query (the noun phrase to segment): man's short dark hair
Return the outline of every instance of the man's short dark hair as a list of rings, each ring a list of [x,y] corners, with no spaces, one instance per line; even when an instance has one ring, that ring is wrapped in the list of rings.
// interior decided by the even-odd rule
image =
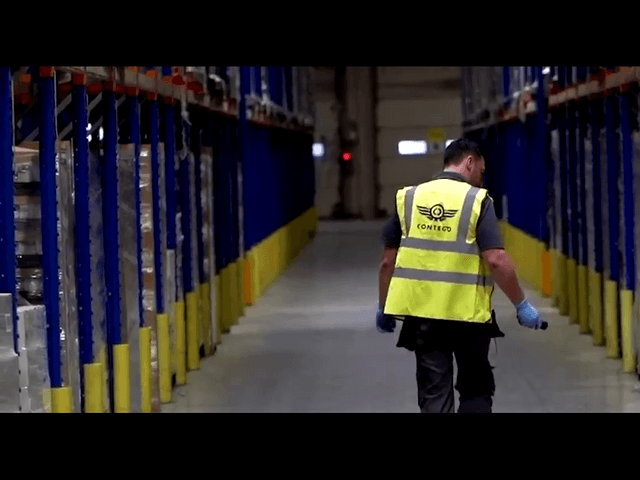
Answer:
[[[482,157],[482,154],[477,143],[466,138],[461,138],[454,141],[445,149],[444,160],[444,164],[445,168],[451,165],[458,165],[467,155],[472,154],[478,157]]]

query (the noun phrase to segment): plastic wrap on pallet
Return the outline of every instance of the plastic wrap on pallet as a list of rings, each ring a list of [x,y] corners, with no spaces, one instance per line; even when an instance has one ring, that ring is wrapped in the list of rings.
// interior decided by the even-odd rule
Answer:
[[[240,67],[236,66],[228,66],[229,74],[229,88],[230,86],[229,94],[231,98],[238,99],[240,98]]]
[[[608,188],[607,155],[606,129],[602,129],[600,137],[601,177],[601,182],[602,222],[601,228],[603,244],[603,271],[606,279],[610,279],[611,267],[609,228]]]
[[[16,253],[17,260],[16,285],[19,305],[44,305],[41,258],[42,254],[41,219],[41,207],[39,185],[39,152],[37,143],[29,143],[30,148],[20,147],[15,147],[14,162],[14,181],[15,187],[14,206]]]
[[[153,317],[156,305],[156,292],[154,270],[155,266],[154,259],[153,216],[153,204],[151,176],[151,161],[150,150],[148,146],[142,146],[141,150],[140,167],[141,228],[142,232],[142,260],[143,282],[143,314],[145,327],[153,324]]]
[[[158,143],[158,157],[159,179],[159,192],[158,199],[160,214],[160,239],[161,243],[160,248],[161,256],[162,260],[167,258],[167,224],[166,217],[167,213],[166,198],[167,187],[166,182],[165,153],[164,143]],[[163,270],[161,290],[163,293],[163,306],[166,313],[168,303],[167,290],[167,281],[169,273],[167,262],[163,260],[162,265]]]
[[[142,295],[144,326],[152,329],[152,350],[151,355],[153,384],[152,391],[152,403],[156,409],[159,404],[159,370],[157,348],[156,305],[155,246],[154,239],[153,206],[152,159],[149,145],[142,145],[140,156],[140,214],[142,245],[142,270],[143,288]]]
[[[189,178],[190,207],[191,251],[191,267],[192,284],[195,292],[198,292],[199,281],[198,254],[197,236],[198,234],[197,229],[196,198],[195,177],[196,173],[195,168],[195,157],[193,153],[189,152],[188,156]],[[200,330],[198,332],[198,338],[204,338],[204,332]],[[202,329],[203,323],[198,321],[198,328]]]
[[[212,226],[210,213],[210,197],[212,196],[210,175],[210,171],[212,162],[211,147],[204,147],[201,154],[200,171],[199,173],[202,180],[201,186],[202,194],[200,200],[202,207],[202,232],[199,233],[202,235],[204,248],[203,255],[203,267],[205,276],[203,282],[210,282],[211,278],[210,271],[211,261],[211,257],[209,249],[209,245],[211,240],[211,230]]]
[[[202,186],[203,190],[203,225],[204,263],[205,281],[210,283],[210,307],[211,317],[206,321],[213,322],[211,330],[211,337],[213,346],[217,343],[217,329],[212,327],[215,323],[216,313],[216,290],[214,281],[215,277],[215,256],[213,210],[213,153],[211,147],[204,147],[201,157],[202,176],[203,182]]]
[[[159,176],[159,204],[161,223],[160,228],[161,244],[160,248],[163,268],[162,282],[163,301],[164,313],[168,314],[169,318],[170,348],[172,352],[174,348],[175,325],[173,308],[169,308],[175,301],[172,284],[173,272],[171,271],[172,265],[172,259],[169,254],[167,244],[167,208],[166,199],[168,186],[166,181],[165,152],[165,148],[164,143],[158,143],[158,150]]]
[[[26,384],[21,385],[21,390],[26,390],[27,404],[21,411],[35,413],[51,413],[50,383],[48,367],[47,342],[47,324],[45,307],[41,305],[18,307],[19,322],[23,328],[21,332],[24,336],[24,340],[21,344],[21,350],[20,354],[23,360],[24,368],[26,367]]]
[[[176,268],[175,285],[176,297],[180,300],[184,301],[184,295],[183,266],[182,251],[184,239],[184,235],[182,231],[182,218],[181,203],[177,198],[176,205]],[[176,172],[179,172],[180,162],[180,154],[176,153]]]
[[[106,315],[107,293],[105,275],[104,234],[103,215],[102,180],[101,163],[99,153],[92,150],[89,154],[89,208],[91,267],[91,286],[92,334],[94,362],[103,362],[103,403],[105,407],[109,404],[109,390],[107,360],[107,320]]]
[[[59,142],[56,159],[57,179],[58,227],[58,260],[60,280],[59,286],[60,302],[60,344],[64,385],[71,388],[73,399],[73,407],[75,412],[79,412],[81,404],[81,395],[79,353],[79,337],[75,266],[75,235],[74,176],[73,161],[70,142]]]
[[[131,144],[119,145],[118,162],[118,186],[119,192],[118,203],[120,258],[121,262],[120,273],[120,290],[122,342],[129,345],[130,353],[131,407],[133,412],[141,412],[140,368],[139,299],[137,244],[137,229],[134,164],[135,160],[135,146]]]
[[[165,258],[166,262],[165,304],[169,318],[169,324],[171,352],[175,352],[176,340],[176,322],[174,305],[177,299],[176,284],[177,277],[176,258],[176,249],[167,250]],[[171,354],[171,372],[175,374],[176,368],[175,359],[175,355]],[[163,147],[160,159],[164,165],[165,160],[165,152]],[[175,185],[165,185],[166,190],[171,189],[175,191]],[[164,172],[162,178],[166,178]],[[166,213],[163,217],[166,218]]]
[[[12,306],[13,300],[10,294],[1,294],[0,299],[0,380],[2,387],[0,390],[0,413],[16,413],[20,411],[21,402],[20,393],[19,362],[20,358],[14,347],[14,341],[13,320],[12,316],[13,308]],[[17,325],[20,327],[20,320]]]
[[[570,107],[565,122],[566,131],[565,132],[565,154],[566,168],[565,172],[566,178],[566,202],[567,236],[567,250],[569,259],[576,259],[577,247],[574,243],[574,223],[577,216],[573,201],[574,194],[578,180],[575,169],[576,165],[573,160],[572,144],[573,136],[577,133],[571,130],[575,125],[569,117],[573,114]]]
[[[13,374],[17,373],[19,398],[19,406],[18,410],[22,413],[31,413],[31,401],[29,387],[29,361],[27,353],[26,330],[24,317],[19,310],[26,307],[19,307],[18,312],[17,331],[18,339],[17,337],[18,370]],[[42,310],[46,320],[46,310],[43,306],[39,306]],[[46,369],[48,372],[48,360],[46,363]],[[45,343],[46,345],[46,336]]]
[[[190,184],[189,188],[190,192],[190,208],[191,218],[190,222],[191,230],[191,241],[192,263],[192,282],[195,291],[200,282],[199,281],[198,254],[198,233],[197,229],[196,188],[195,176],[196,174],[194,153],[189,152],[189,172]]]
[[[167,253],[166,188],[165,149],[164,144],[159,142],[158,147],[159,189],[158,202],[160,213],[160,241],[161,239],[160,251],[161,259],[167,259]],[[153,385],[152,402],[154,411],[158,411],[161,407],[160,399],[159,368],[158,335],[155,322],[152,331],[152,350],[151,354],[153,377]],[[161,287],[163,298],[163,307],[166,313],[168,304],[167,291],[168,265],[166,261],[162,261],[162,266],[161,279],[162,283]],[[174,325],[170,322],[169,326],[171,339],[171,333]],[[170,348],[174,347],[170,341]]]

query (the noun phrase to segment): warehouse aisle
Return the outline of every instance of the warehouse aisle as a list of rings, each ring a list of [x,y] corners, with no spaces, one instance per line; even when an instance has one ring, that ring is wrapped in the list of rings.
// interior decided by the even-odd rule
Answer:
[[[418,413],[413,353],[395,347],[399,329],[392,335],[378,333],[374,323],[377,298],[377,274],[382,250],[379,240],[381,222],[321,222],[317,237],[253,307],[247,308],[246,314],[224,339],[214,356],[202,360],[200,371],[189,372],[187,385],[174,389],[174,402],[162,407],[164,413],[193,412],[317,412],[338,413],[363,412]],[[491,357],[497,384],[494,412],[640,412],[640,384],[633,375],[622,373],[621,361],[608,359],[604,348],[593,346],[591,336],[579,334],[577,325],[570,325],[567,318],[558,315],[547,300],[528,290],[528,294],[550,324],[549,330],[536,332],[518,326],[511,304],[499,289],[494,295],[494,304],[500,325],[506,336],[491,345]]]

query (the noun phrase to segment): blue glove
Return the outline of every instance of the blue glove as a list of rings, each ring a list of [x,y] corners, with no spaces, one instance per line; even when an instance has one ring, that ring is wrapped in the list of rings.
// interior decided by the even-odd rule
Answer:
[[[538,312],[525,298],[521,303],[516,306],[517,317],[520,325],[537,330],[542,326],[542,321]]]
[[[377,330],[381,333],[391,333],[395,331],[396,322],[394,318],[390,316],[383,313],[383,308],[379,306],[376,316],[376,324]]]

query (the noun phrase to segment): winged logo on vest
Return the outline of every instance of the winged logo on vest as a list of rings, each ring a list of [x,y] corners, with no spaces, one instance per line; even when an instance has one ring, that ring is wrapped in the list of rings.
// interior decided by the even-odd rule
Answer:
[[[418,205],[417,208],[420,213],[425,216],[431,220],[438,221],[443,221],[449,218],[453,218],[459,210],[446,210],[441,204],[437,204],[430,208]]]

